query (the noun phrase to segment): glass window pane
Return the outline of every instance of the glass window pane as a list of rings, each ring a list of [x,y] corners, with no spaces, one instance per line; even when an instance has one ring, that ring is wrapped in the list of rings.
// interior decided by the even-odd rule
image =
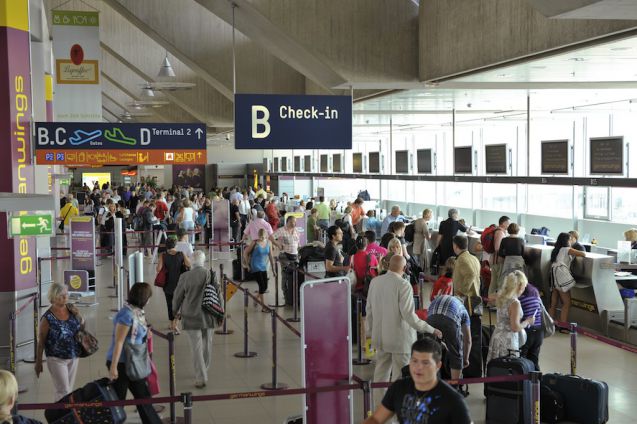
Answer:
[[[585,192],[584,217],[588,219],[609,219],[609,187],[585,187],[584,194]]]
[[[573,213],[572,196],[572,187],[568,186],[558,186],[528,185],[528,213],[536,215],[549,216],[568,218],[572,218]]]
[[[512,184],[492,184],[483,184],[482,196],[483,204],[482,208],[487,210],[502,211],[516,211],[516,185]]]
[[[614,222],[630,224],[637,224],[637,188],[622,188],[616,187],[612,189],[612,221]]]

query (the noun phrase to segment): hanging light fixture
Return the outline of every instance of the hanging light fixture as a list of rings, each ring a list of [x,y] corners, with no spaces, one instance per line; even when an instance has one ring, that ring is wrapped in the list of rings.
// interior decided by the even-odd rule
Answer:
[[[159,92],[155,93],[152,85],[147,81],[142,87],[139,95],[139,99],[128,103],[127,104],[128,107],[139,110],[149,107],[155,108],[159,108],[169,104],[170,103],[163,94]]]
[[[165,57],[159,71],[157,76],[161,79],[164,78],[174,78],[177,76],[176,75],[172,66],[168,58],[168,52],[166,51]]]

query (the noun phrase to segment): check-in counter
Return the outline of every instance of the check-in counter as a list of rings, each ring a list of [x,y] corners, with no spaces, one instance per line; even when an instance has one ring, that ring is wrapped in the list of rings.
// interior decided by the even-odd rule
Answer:
[[[569,320],[576,322],[580,325],[600,331],[608,335],[608,325],[610,320],[623,319],[625,306],[617,287],[615,272],[615,265],[612,256],[595,253],[586,253],[586,257],[577,257],[573,259],[571,270],[576,283],[571,292],[571,306]]]
[[[525,244],[524,259],[526,264],[528,280],[534,285],[544,294],[544,297],[547,302],[550,300],[550,282],[549,278],[550,264],[550,258],[553,247],[542,244]]]

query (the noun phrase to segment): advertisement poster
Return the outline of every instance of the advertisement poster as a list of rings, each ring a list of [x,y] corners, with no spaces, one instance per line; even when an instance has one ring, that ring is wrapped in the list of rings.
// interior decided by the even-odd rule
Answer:
[[[86,11],[52,10],[52,27],[53,53],[55,61],[55,91],[54,122],[82,122],[101,121],[102,117],[101,87],[100,80],[100,65],[101,51],[99,35],[99,12]]]
[[[69,292],[85,292],[89,291],[89,276],[88,271],[82,270],[64,270],[64,284],[66,285]]]
[[[173,185],[176,185],[184,187],[191,187],[195,189],[203,190],[205,185],[205,165],[172,165],[172,171]]]
[[[70,236],[71,258],[71,269],[76,270],[84,270],[93,272],[96,266],[95,247],[95,229],[93,217],[89,216],[76,216],[70,219]]]

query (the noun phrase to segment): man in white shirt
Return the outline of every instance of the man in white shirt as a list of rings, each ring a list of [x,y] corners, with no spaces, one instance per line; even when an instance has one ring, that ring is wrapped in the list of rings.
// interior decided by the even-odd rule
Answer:
[[[432,333],[438,337],[442,337],[442,333],[417,317],[415,313],[413,298],[413,290],[410,284],[402,277],[406,264],[405,258],[395,254],[391,259],[388,272],[373,279],[370,284],[366,307],[366,322],[367,334],[371,334],[372,344],[376,349],[376,364],[374,372],[374,382],[383,382],[396,380],[400,377],[402,368],[409,363],[411,346],[417,339],[417,331],[425,333]]]
[[[403,221],[404,217],[400,213],[400,207],[395,205],[396,206],[392,206],[390,214],[386,216],[382,223],[381,228],[381,236],[388,232],[389,226],[392,222],[399,221]]]

